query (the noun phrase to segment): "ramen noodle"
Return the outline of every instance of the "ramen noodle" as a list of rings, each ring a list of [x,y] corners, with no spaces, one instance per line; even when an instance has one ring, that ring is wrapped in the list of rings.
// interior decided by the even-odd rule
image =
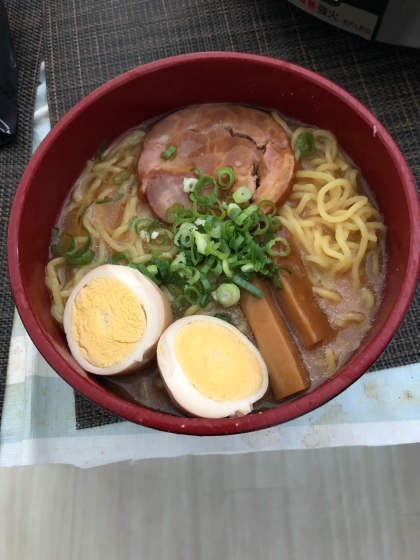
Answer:
[[[288,138],[297,166],[290,194],[286,202],[277,206],[277,215],[298,246],[313,297],[327,318],[328,326],[334,334],[315,344],[305,344],[299,335],[299,328],[286,312],[286,322],[310,376],[312,389],[335,373],[357,348],[370,327],[379,305],[384,281],[386,225],[358,169],[340,147],[334,135],[329,131],[302,125],[284,118],[276,112],[271,112],[271,118],[282,127]],[[63,210],[55,242],[63,246],[74,241],[75,249],[88,245],[94,259],[80,258],[72,265],[60,254],[52,254],[46,269],[46,282],[51,294],[51,313],[62,325],[66,302],[76,284],[89,272],[106,263],[119,262],[120,255],[126,255],[134,265],[150,265],[158,253],[160,259],[172,263],[180,256],[172,229],[159,218],[153,230],[137,230],[133,225],[138,218],[156,220],[156,216],[142,192],[136,170],[151,125],[130,132],[107,150],[100,149],[94,160],[88,161]],[[165,389],[152,366],[150,374],[134,375],[124,380],[107,379],[103,382],[127,398],[156,409],[178,414],[165,393]],[[195,303],[174,307],[175,317],[223,314],[255,344],[257,338],[239,302],[226,310],[214,295],[203,305]],[[313,138],[314,152],[306,156],[299,147],[301,137]],[[278,405],[270,391],[256,406],[256,410]],[[162,289],[173,306],[177,298],[170,286],[162,285]]]

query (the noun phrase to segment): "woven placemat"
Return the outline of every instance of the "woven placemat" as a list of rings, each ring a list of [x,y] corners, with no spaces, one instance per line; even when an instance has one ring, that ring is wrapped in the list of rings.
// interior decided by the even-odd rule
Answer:
[[[41,54],[42,30],[42,13],[40,0],[5,0],[4,4],[7,12],[11,31],[12,46],[18,69],[18,102],[19,112],[17,132],[11,142],[0,148],[0,331],[0,421],[3,402],[8,362],[8,356],[14,309],[14,304],[10,288],[7,266],[7,231],[10,212],[15,192],[20,179],[31,155],[34,105]]]
[[[111,0],[63,0],[59,2],[44,1],[47,86],[51,119],[53,124],[78,101],[99,85],[121,73],[137,66],[163,57],[190,52],[218,50],[257,53],[285,59],[315,70],[346,88],[372,110],[388,128],[403,152],[419,185],[420,179],[420,51],[369,42],[328,25],[293,7],[284,0],[183,0],[179,2],[166,2],[162,0],[134,0],[123,2]],[[391,344],[371,369],[381,369],[420,361],[419,290],[405,320]],[[119,420],[77,394],[76,399],[77,428],[85,428]]]

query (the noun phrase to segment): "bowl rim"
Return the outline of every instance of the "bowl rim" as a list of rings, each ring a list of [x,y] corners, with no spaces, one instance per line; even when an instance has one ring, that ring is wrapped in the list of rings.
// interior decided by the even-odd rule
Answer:
[[[67,112],[52,129],[33,155],[22,177],[16,193],[10,217],[8,233],[8,255],[9,277],[17,309],[28,333],[37,348],[52,368],[70,385],[77,391],[93,402],[124,419],[152,428],[169,432],[194,435],[226,435],[254,431],[282,423],[308,413],[335,397],[357,380],[378,357],[390,341],[403,319],[415,290],[420,269],[420,206],[415,183],[404,157],[390,134],[372,112],[350,93],[330,80],[313,71],[293,63],[275,58],[252,54],[214,51],[179,55],[155,61],[130,70],[112,79],[90,93]],[[351,105],[355,112],[376,131],[388,151],[401,178],[409,211],[410,223],[410,244],[409,259],[400,293],[386,321],[363,353],[333,377],[309,393],[303,395],[297,399],[269,410],[238,418],[208,419],[178,417],[151,410],[125,400],[102,387],[98,387],[82,376],[65,361],[54,348],[42,329],[29,303],[20,274],[18,247],[18,234],[24,200],[32,179],[50,146],[80,111],[84,110],[109,91],[143,75],[163,70],[168,67],[196,62],[201,60],[239,60],[299,74],[322,87],[327,88],[346,103]]]

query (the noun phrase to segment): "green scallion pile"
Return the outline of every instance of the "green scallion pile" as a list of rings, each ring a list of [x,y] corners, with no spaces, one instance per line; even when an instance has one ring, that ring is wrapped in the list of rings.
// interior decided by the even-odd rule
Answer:
[[[247,290],[256,297],[263,298],[263,292],[251,283],[252,275],[257,273],[260,277],[272,279],[278,289],[282,288],[279,271],[283,269],[293,273],[287,266],[278,266],[278,258],[287,256],[291,250],[286,238],[280,235],[282,225],[279,217],[275,216],[276,204],[268,199],[257,204],[251,202],[253,192],[248,186],[242,186],[232,192],[235,176],[232,167],[223,167],[215,171],[214,176],[204,175],[198,167],[192,170],[197,177],[184,178],[184,191],[189,193],[192,208],[186,208],[180,203],[175,203],[166,210],[165,221],[171,225],[171,229],[152,218],[134,216],[127,227],[133,229],[142,240],[154,247],[151,260],[146,263],[134,263],[127,251],[116,252],[107,262],[123,264],[138,270],[147,276],[170,294],[173,308],[182,308],[189,304],[204,307],[213,299],[226,308],[236,304],[240,298],[240,288]],[[51,250],[63,256],[70,266],[89,263],[95,256],[90,247],[91,240],[89,232],[82,226],[89,236],[81,250],[74,251],[74,240],[69,233],[70,244],[65,251],[58,247],[58,230]],[[169,244],[175,245],[177,250],[175,257],[165,251]],[[106,199],[95,203],[113,202],[118,199]]]
[[[165,220],[172,225],[172,231],[165,236],[159,233],[160,242],[155,238],[154,243],[166,244],[170,235],[179,253],[170,262],[156,251],[149,264],[135,264],[127,259],[128,266],[135,268],[145,274],[157,284],[166,286],[174,300],[171,305],[181,307],[188,303],[205,307],[213,298],[226,308],[240,301],[240,288],[247,290],[256,297],[262,298],[264,293],[251,283],[252,273],[267,278],[272,278],[276,287],[282,289],[279,270],[283,268],[291,272],[289,268],[275,264],[278,257],[287,256],[290,251],[288,241],[278,233],[283,228],[280,219],[275,216],[276,206],[272,201],[264,200],[257,204],[251,204],[252,190],[246,186],[240,187],[234,193],[229,192],[235,181],[234,170],[230,167],[224,167],[215,171],[215,177],[204,175],[197,167],[193,170],[198,177],[184,179],[184,191],[188,192],[193,208],[187,208],[177,202],[166,210]],[[131,225],[142,238],[151,239],[155,230],[162,226],[150,218],[137,218]],[[270,209],[268,213],[262,212],[261,207]]]

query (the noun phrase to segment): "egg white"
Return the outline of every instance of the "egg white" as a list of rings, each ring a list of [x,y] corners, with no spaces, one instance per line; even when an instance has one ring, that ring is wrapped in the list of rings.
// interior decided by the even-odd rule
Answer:
[[[262,398],[268,388],[268,373],[266,365],[256,347],[235,327],[224,321],[214,317],[198,315],[181,318],[171,324],[162,335],[157,346],[157,360],[160,371],[169,393],[175,402],[182,410],[194,416],[206,418],[222,418],[230,416],[246,415],[252,411],[253,403]],[[195,321],[202,321],[214,323],[229,330],[240,340],[248,346],[255,355],[260,365],[262,376],[262,383],[260,389],[255,393],[241,400],[219,402],[203,395],[193,386],[186,376],[177,360],[175,352],[175,337],[180,327]]]
[[[101,375],[112,375],[126,372],[140,367],[148,363],[155,355],[157,343],[162,333],[172,321],[172,311],[166,295],[148,278],[135,269],[118,265],[104,265],[96,268],[85,275],[72,291],[65,306],[63,322],[68,344],[72,355],[82,368],[89,372]],[[71,326],[71,314],[74,301],[78,293],[88,282],[97,277],[113,277],[125,283],[138,297],[144,309],[146,317],[146,329],[135,350],[125,359],[119,363],[107,368],[96,367],[87,361],[82,354],[79,347],[74,338]]]

